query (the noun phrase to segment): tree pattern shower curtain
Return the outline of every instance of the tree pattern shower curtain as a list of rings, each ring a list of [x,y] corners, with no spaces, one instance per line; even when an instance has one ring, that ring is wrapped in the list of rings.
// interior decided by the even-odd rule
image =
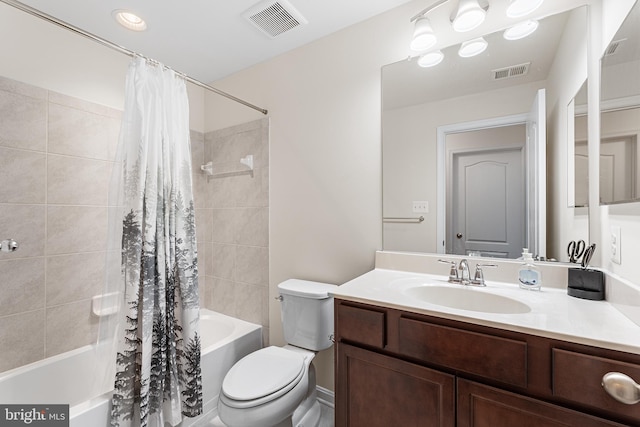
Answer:
[[[194,205],[192,191],[188,101],[184,79],[160,65],[149,63],[140,57],[132,61],[127,77],[125,106],[119,144],[121,174],[122,234],[122,276],[124,283],[124,305],[121,310],[120,339],[111,415],[111,426],[144,426],[163,427],[165,422],[174,426],[181,422],[183,416],[192,417],[202,413],[202,391],[200,357],[198,275]]]

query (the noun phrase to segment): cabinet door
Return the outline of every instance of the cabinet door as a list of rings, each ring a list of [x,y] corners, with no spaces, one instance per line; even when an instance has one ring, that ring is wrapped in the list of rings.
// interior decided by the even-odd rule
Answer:
[[[562,426],[591,427],[610,427],[615,426],[622,427],[622,425],[594,417],[558,406],[462,379],[457,380],[458,393],[457,414],[459,427],[558,427]]]
[[[450,375],[342,343],[338,343],[336,365],[336,427],[388,427],[392,426],[413,427],[453,427],[455,423],[455,378]]]

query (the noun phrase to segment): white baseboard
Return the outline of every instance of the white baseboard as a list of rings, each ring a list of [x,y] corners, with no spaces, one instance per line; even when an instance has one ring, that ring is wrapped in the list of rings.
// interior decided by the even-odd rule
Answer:
[[[334,392],[325,388],[318,386],[316,387],[317,391],[317,395],[318,401],[322,404],[323,404],[332,408],[334,408],[335,397]]]

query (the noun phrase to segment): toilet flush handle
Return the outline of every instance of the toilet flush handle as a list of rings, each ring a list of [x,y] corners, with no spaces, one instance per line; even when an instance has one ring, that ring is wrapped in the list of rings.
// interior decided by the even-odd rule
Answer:
[[[278,301],[283,301],[283,299],[282,295],[280,295],[274,298],[274,299]]]

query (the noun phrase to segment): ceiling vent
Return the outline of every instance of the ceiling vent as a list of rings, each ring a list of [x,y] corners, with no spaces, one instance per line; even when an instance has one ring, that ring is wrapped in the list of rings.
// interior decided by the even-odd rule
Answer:
[[[521,64],[499,69],[495,69],[491,71],[493,80],[499,80],[516,77],[523,76],[527,74],[531,63],[529,62],[527,63]]]
[[[289,3],[285,0],[269,0],[258,3],[248,10],[242,15],[263,33],[272,38],[277,36],[301,25],[307,24],[307,20]]]
[[[618,52],[620,49],[622,45],[627,39],[625,38],[623,39],[615,40],[611,42],[609,46],[607,48],[604,56],[609,56],[614,54]]]

